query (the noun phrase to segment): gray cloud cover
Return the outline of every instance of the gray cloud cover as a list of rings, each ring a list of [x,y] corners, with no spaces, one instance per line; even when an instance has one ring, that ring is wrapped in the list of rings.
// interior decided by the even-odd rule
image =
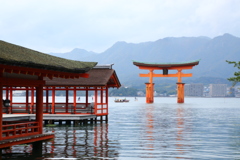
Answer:
[[[123,41],[135,43],[150,41],[154,41],[166,37],[197,36],[206,36],[213,37],[227,33],[240,37],[240,0],[86,0],[43,0],[39,1],[35,0],[0,0],[0,39],[5,41],[23,46],[46,53],[51,52],[66,52],[76,48],[81,48],[93,51],[100,52],[105,50],[118,41]]]

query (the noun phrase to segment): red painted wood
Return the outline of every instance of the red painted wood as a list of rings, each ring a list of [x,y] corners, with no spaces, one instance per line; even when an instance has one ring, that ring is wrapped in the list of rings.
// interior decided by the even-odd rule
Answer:
[[[55,87],[52,87],[52,104],[51,109],[52,107],[51,112],[53,115],[55,112]]]
[[[3,117],[2,115],[3,111],[2,113],[3,107],[2,109],[3,105],[3,101],[1,99],[0,102],[0,142],[2,139],[2,123],[3,125],[2,121],[3,123],[2,119]],[[0,97],[3,97],[2,89],[3,87],[2,82],[0,82]],[[2,73],[0,73],[0,77],[2,77]]]
[[[89,74],[85,73],[73,73],[57,71],[41,69],[25,67],[14,66],[10,65],[6,65],[0,64],[0,68],[2,68],[1,73],[6,72],[10,73],[25,74],[41,76],[50,78],[51,80],[54,77],[71,78],[78,78],[82,77],[87,78],[89,77]]]
[[[76,87],[74,87],[73,101],[74,102],[73,107],[74,105],[74,114],[76,114],[76,100],[77,96],[76,91]]]
[[[39,133],[42,134],[43,132],[43,85],[40,85],[36,87],[36,122],[40,123],[39,124]],[[39,79],[44,79],[41,77],[39,77]]]

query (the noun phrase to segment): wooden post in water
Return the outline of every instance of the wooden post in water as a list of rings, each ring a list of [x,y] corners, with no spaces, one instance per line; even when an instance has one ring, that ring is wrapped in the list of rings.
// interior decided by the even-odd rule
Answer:
[[[177,83],[177,102],[180,103],[184,103],[184,84],[186,83]]]
[[[39,130],[39,134],[42,134],[43,132],[43,85],[40,85],[36,87],[36,121],[38,122]],[[39,80],[42,80],[42,77],[40,77]]]

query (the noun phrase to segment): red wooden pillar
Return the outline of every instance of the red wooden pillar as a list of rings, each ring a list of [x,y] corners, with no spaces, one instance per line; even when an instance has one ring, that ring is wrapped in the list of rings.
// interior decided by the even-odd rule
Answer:
[[[153,96],[154,88],[154,83],[145,83],[146,85],[146,103],[153,103],[154,101],[154,94]]]
[[[31,87],[31,103],[30,110],[30,114],[34,114],[33,113],[34,99],[34,87]]]
[[[85,87],[86,95],[86,105],[88,105],[88,95],[89,97],[88,92],[88,87]]]
[[[108,115],[108,88],[106,86],[106,97],[105,95],[106,100],[107,112]]]
[[[74,114],[76,114],[76,99],[77,95],[76,92],[76,88],[75,86],[73,91],[74,93],[73,97],[74,105],[73,103],[74,109]]]
[[[50,88],[46,87],[46,113],[49,113],[49,89]]]
[[[2,121],[3,117],[2,115],[4,114],[2,114],[3,112],[2,113],[3,107],[3,103],[2,99],[0,101],[0,142],[2,139],[2,125],[3,119]],[[3,86],[1,80],[0,82],[0,97],[2,98],[3,94]],[[2,78],[2,73],[0,73],[0,78]]]
[[[177,83],[177,94],[178,98],[177,96],[177,102],[180,103],[184,103],[184,84],[186,83]]]
[[[95,90],[94,95],[94,106],[95,110],[94,108],[94,114],[97,114],[98,112],[98,104],[97,106],[98,100],[98,90],[96,86],[95,88],[94,92]]]
[[[54,114],[55,114],[55,87],[52,87],[52,108],[51,113]]]
[[[38,122],[39,126],[39,134],[42,134],[43,132],[43,85],[40,85],[36,87],[36,121]]]
[[[103,113],[103,87],[101,87],[100,95],[101,95],[100,99],[101,103],[100,101],[101,104],[101,108]]]
[[[69,98],[69,92],[68,87],[64,88],[66,89],[66,112],[67,114],[69,109],[68,108],[69,100],[68,102]]]
[[[9,87],[5,87],[5,93],[7,94],[5,96],[7,97],[5,99],[9,99]],[[10,107],[7,107],[7,109],[6,109],[7,111],[6,112],[8,115],[11,111],[10,111],[11,104],[10,104]],[[12,103],[12,102],[9,102]],[[11,101],[11,100],[10,101]]]
[[[5,95],[7,100],[8,98],[9,100],[9,87],[6,87],[5,93],[7,94]]]
[[[10,89],[10,96],[9,94],[10,100],[10,105],[11,107],[9,109],[9,113],[12,113],[12,109],[13,95],[13,90],[11,86]]]
[[[26,100],[25,111],[29,110],[28,109],[29,101],[29,92],[28,87],[25,87],[26,95]]]

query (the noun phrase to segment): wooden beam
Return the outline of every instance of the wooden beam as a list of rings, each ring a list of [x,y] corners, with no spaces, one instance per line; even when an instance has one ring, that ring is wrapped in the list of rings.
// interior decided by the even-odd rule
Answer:
[[[24,86],[32,86],[45,85],[45,81],[43,80],[28,79],[14,78],[10,78],[2,77],[1,79],[0,77],[0,82],[2,82],[2,85],[5,86],[19,86],[17,87]]]
[[[49,70],[34,68],[25,67],[13,66],[0,64],[0,72],[16,73],[17,74],[24,73],[30,75],[34,75],[48,77],[57,77],[64,76],[66,78],[80,78],[78,77],[88,78],[89,76],[89,74],[87,73],[75,73],[63,72],[59,71]],[[52,76],[47,76],[50,74]]]
[[[153,77],[177,77],[180,75],[178,73],[174,74],[162,75],[164,74],[154,74],[153,72]],[[181,75],[180,73],[181,77],[192,77],[192,73],[181,73]],[[150,77],[150,73],[146,74],[139,74],[140,77]]]
[[[157,70],[168,69],[169,70],[184,69],[191,69],[194,67],[192,66],[185,66],[171,67],[153,67],[143,66],[139,66],[139,69],[150,70],[150,69]]]
[[[0,142],[2,139],[2,129],[3,115],[2,117],[3,110],[2,112],[3,108],[3,103],[2,99],[3,95],[2,92],[3,94],[3,86],[1,80],[0,83],[0,98],[1,96],[0,105]],[[0,73],[0,78],[2,78],[2,73]]]

